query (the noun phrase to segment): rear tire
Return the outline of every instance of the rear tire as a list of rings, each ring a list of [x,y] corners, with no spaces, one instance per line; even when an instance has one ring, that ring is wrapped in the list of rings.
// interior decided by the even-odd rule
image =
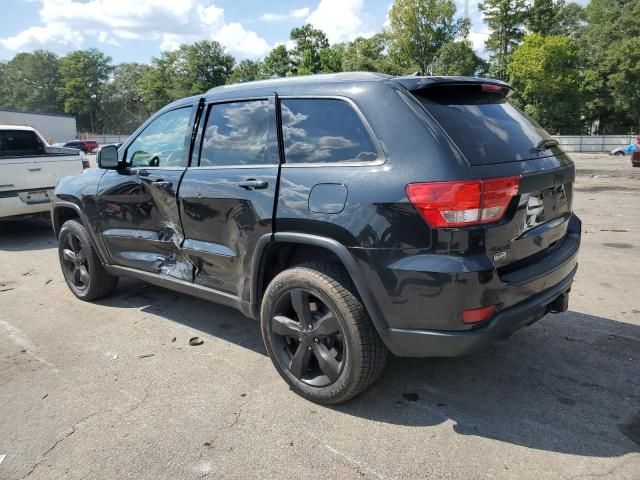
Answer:
[[[323,404],[336,404],[344,402],[360,394],[378,378],[384,367],[387,355],[387,350],[371,321],[346,271],[340,265],[329,262],[310,262],[284,271],[277,275],[268,286],[263,299],[261,311],[261,330],[266,349],[277,371],[296,393],[311,401]]]
[[[86,228],[76,220],[68,220],[61,228],[58,241],[58,250],[61,267],[66,283],[75,296],[84,301],[96,300],[110,295],[116,287],[118,282],[118,277],[110,274],[105,270],[96,253]]]

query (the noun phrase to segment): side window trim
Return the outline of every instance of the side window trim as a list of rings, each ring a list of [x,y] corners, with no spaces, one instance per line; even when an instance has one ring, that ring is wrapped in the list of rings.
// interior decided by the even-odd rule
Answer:
[[[372,166],[381,165],[385,163],[387,159],[386,152],[366,118],[356,103],[351,98],[338,95],[290,95],[280,96],[277,97],[278,125],[278,131],[279,141],[281,145],[281,158],[282,166],[288,168],[312,168],[332,166],[343,167]],[[299,100],[297,99],[322,100],[338,100],[347,104],[360,120],[377,152],[378,156],[375,160],[354,162],[354,161],[320,162],[307,162],[287,163],[284,146],[284,138],[282,129],[281,112],[281,102],[284,100]]]
[[[282,162],[281,156],[279,155],[278,138],[278,124],[276,116],[276,104],[275,95],[263,95],[263,96],[240,98],[213,100],[204,103],[204,109],[201,115],[201,119],[196,136],[192,157],[191,168],[209,169],[217,169],[244,168],[248,169],[276,167]],[[267,101],[269,114],[269,129],[267,141],[271,162],[262,164],[222,165],[201,165],[202,152],[206,130],[212,110],[217,105],[248,102],[252,101]]]
[[[144,169],[160,169],[171,170],[187,168],[190,164],[190,158],[189,154],[192,148],[194,137],[194,127],[197,127],[196,122],[199,113],[198,108],[200,103],[191,103],[177,106],[169,110],[156,113],[140,126],[131,136],[119,151],[121,156],[120,161],[126,162],[129,148],[144,132],[156,119],[168,113],[183,109],[190,108],[191,110],[188,127],[185,133],[183,156],[183,165],[174,167],[160,166],[145,166]],[[202,102],[202,97],[199,102]]]

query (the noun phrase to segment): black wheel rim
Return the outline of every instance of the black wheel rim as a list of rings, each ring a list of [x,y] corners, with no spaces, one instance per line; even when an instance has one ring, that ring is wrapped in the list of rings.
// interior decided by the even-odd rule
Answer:
[[[271,321],[271,338],[276,361],[296,378],[309,385],[317,387],[323,387],[333,384],[340,377],[346,357],[346,345],[343,332],[336,314],[323,302],[311,292],[304,289],[296,288],[285,293],[276,304],[275,313]]]
[[[80,291],[87,289],[90,281],[90,276],[87,259],[87,251],[82,245],[80,238],[75,233],[67,233],[64,240],[61,252],[62,267],[67,281]]]

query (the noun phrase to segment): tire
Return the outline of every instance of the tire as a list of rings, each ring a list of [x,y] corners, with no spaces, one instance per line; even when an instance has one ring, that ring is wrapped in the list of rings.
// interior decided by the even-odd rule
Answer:
[[[263,298],[261,310],[261,330],[266,349],[277,371],[296,393],[308,400],[322,404],[336,404],[344,402],[358,395],[371,385],[380,375],[386,362],[387,350],[370,319],[347,273],[342,266],[331,262],[311,262],[282,271],[270,283]]]
[[[58,240],[58,249],[60,264],[66,283],[74,295],[78,298],[85,301],[96,300],[110,295],[116,287],[118,282],[118,277],[110,274],[105,270],[96,253],[86,228],[76,220],[68,220],[61,228]]]
[[[617,152],[616,151],[614,155],[617,156],[624,156],[625,154],[624,152],[620,151]]]

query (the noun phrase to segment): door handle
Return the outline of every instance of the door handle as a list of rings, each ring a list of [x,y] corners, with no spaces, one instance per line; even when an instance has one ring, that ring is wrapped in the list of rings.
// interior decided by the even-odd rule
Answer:
[[[152,182],[152,184],[156,187],[162,189],[168,189],[172,188],[173,185],[172,182],[170,182],[162,180],[157,180]]]
[[[268,187],[268,182],[254,179],[247,179],[247,180],[239,183],[240,187],[247,190],[264,189]]]

